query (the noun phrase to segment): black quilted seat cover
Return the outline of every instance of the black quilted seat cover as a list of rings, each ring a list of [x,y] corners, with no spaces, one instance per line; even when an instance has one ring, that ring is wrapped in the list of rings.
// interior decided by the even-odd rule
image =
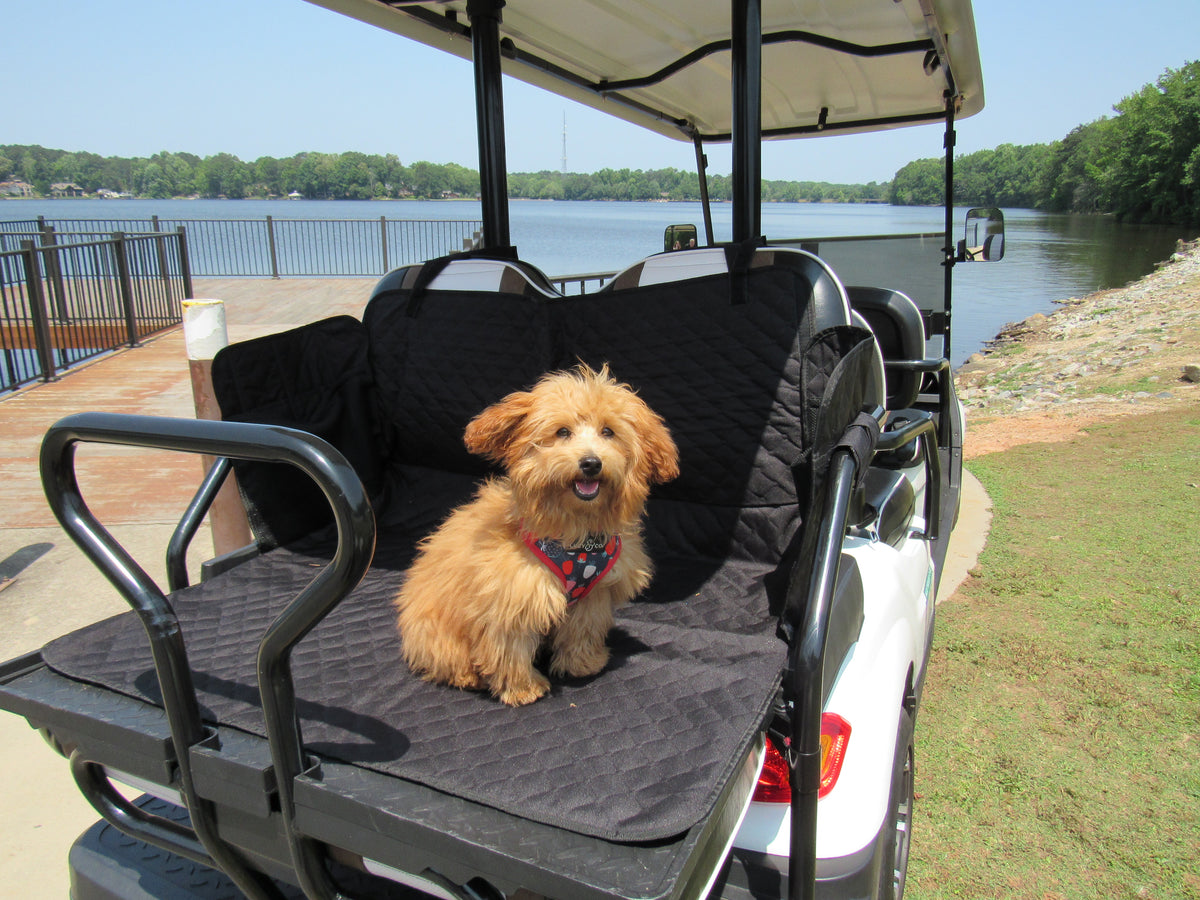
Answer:
[[[776,634],[780,584],[800,523],[794,468],[805,458],[804,429],[812,394],[800,381],[811,368],[813,294],[831,291],[776,266],[748,273],[745,303],[734,303],[726,275],[575,298],[427,291],[416,304],[406,290],[381,290],[372,301],[361,329],[338,319],[254,346],[229,348],[214,370],[220,402],[231,417],[295,425],[307,415],[366,472],[378,501],[379,545],[373,567],[361,585],[300,644],[292,658],[304,740],[310,751],[401,776],[532,819],[607,839],[642,842],[679,834],[703,818],[768,717],[787,650]],[[658,572],[648,593],[621,611],[611,637],[612,663],[594,679],[556,683],[549,697],[513,710],[485,696],[420,682],[402,664],[391,602],[417,541],[469,494],[487,468],[461,448],[462,429],[486,404],[580,358],[596,367],[606,362],[665,418],[681,450],[681,477],[653,493],[645,527]],[[253,666],[258,642],[275,615],[311,578],[330,549],[309,537],[174,596],[203,710],[212,721],[263,734]],[[138,622],[128,613],[62,639],[45,648],[47,662],[62,673],[157,703],[157,688]],[[286,533],[289,527],[268,474],[241,486],[268,533]],[[329,386],[320,402],[280,385]]]
[[[685,830],[707,813],[735,763],[744,756],[747,736],[764,719],[781,663],[781,646],[770,625],[740,611],[738,601],[752,607],[763,569],[739,562],[709,569],[663,564],[649,597],[624,611],[611,637],[614,658],[607,670],[593,679],[556,683],[549,695],[529,706],[513,710],[483,695],[429,684],[412,677],[402,663],[391,602],[411,552],[390,542],[378,548],[378,562],[361,585],[297,649],[292,658],[303,738],[310,751],[410,779],[535,820],[608,839],[635,841],[663,838]],[[204,717],[263,736],[254,670],[255,648],[272,619],[309,579],[323,556],[280,548],[214,581],[182,591],[172,599],[181,621]],[[54,669],[157,704],[160,700],[148,647],[133,614],[123,614],[48,645],[44,657]]]

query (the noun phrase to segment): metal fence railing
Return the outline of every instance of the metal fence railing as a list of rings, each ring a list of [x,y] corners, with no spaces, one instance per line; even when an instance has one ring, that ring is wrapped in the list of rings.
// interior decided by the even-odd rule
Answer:
[[[589,292],[589,285],[593,285],[594,290],[600,289],[605,283],[616,275],[615,271],[570,274],[559,276],[551,276],[549,280],[555,285],[560,292],[567,296],[582,295]]]
[[[49,243],[47,235],[92,237],[118,231],[128,233],[158,233],[186,227],[193,274],[198,277],[289,276],[358,276],[381,275],[393,268],[434,258],[470,247],[478,240],[482,222],[473,220],[342,219],[294,219],[266,216],[261,219],[168,219],[155,216],[148,219],[58,219],[0,223],[0,251],[15,250],[23,238]]]
[[[47,381],[69,367],[122,346],[135,346],[146,336],[181,323],[181,301],[192,296],[186,236],[183,228],[170,233],[127,235],[119,232],[103,239],[66,242],[53,233],[45,244],[25,236],[17,249],[0,251],[0,393],[40,380]]]

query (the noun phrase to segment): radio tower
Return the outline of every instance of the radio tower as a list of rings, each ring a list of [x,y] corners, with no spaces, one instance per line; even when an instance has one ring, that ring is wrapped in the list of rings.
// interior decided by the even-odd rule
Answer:
[[[562,173],[566,175],[567,169],[567,135],[566,116],[564,110],[563,117],[562,157]]]

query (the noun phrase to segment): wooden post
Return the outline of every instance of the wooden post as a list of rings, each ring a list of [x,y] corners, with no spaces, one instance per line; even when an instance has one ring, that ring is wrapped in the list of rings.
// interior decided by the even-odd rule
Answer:
[[[224,304],[221,300],[188,300],[182,302],[184,332],[197,419],[221,420],[221,412],[213,390],[211,374],[213,356],[228,343]],[[231,474],[215,498],[208,515],[215,555],[219,556],[251,544],[253,539],[236,485],[236,476]],[[212,457],[201,456],[203,469],[206,474],[215,461]]]

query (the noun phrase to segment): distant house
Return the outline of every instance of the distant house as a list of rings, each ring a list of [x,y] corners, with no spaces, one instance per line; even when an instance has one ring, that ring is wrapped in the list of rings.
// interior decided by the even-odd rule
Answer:
[[[0,195],[20,197],[32,197],[34,193],[33,187],[29,184],[22,181],[7,181],[5,182],[0,182]]]
[[[292,191],[287,195],[289,200],[299,200],[304,199],[304,195],[297,191]]]
[[[74,183],[53,183],[51,186],[51,195],[56,198],[73,197],[83,197],[85,192],[83,188]]]

